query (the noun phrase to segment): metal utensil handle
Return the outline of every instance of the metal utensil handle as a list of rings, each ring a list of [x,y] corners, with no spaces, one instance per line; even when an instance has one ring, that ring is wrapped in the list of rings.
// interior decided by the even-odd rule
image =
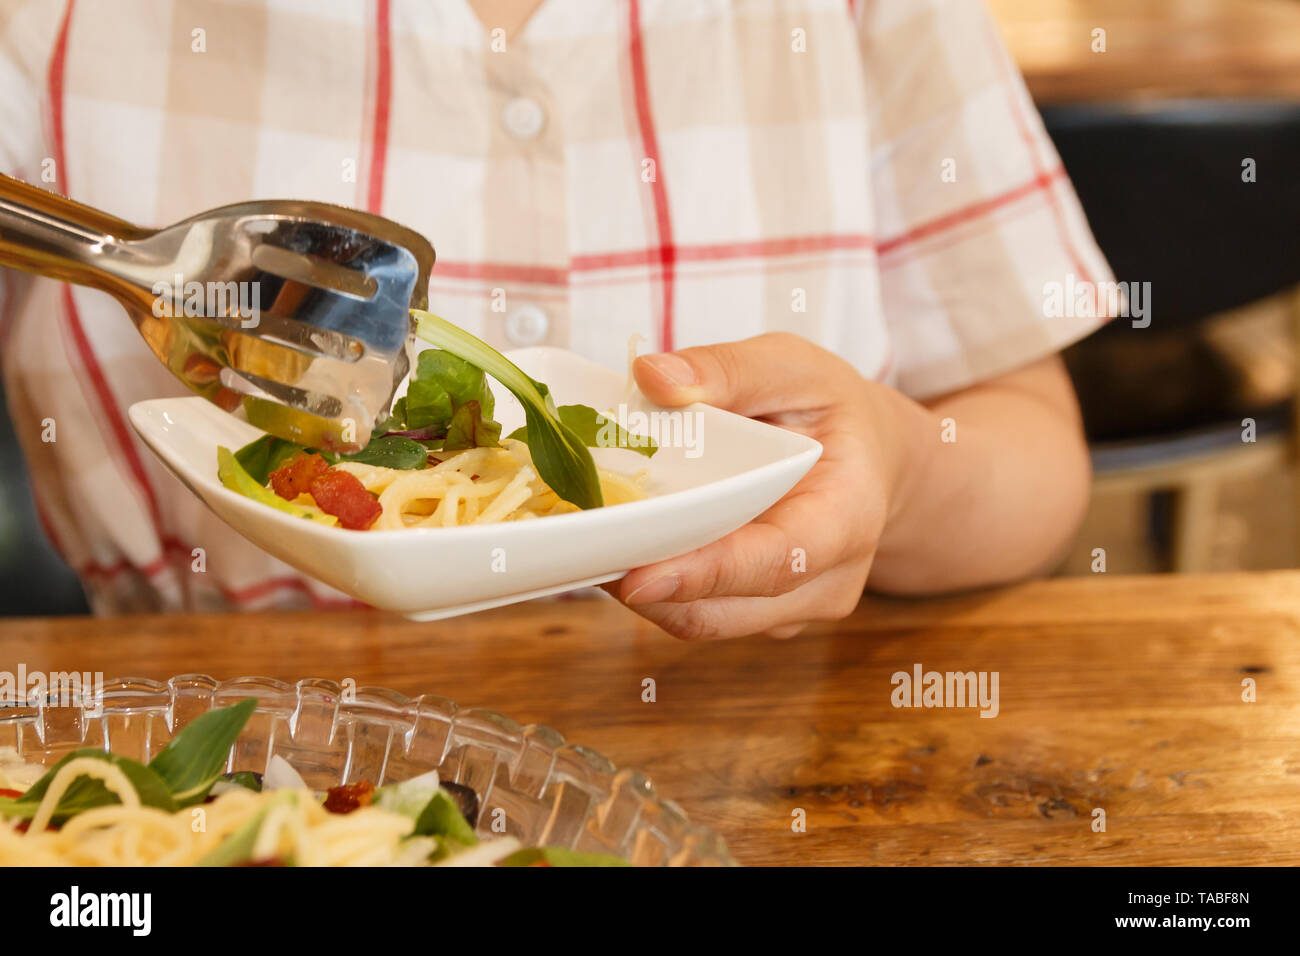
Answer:
[[[134,302],[141,296],[138,287],[104,269],[104,254],[119,248],[121,243],[142,237],[149,233],[129,223],[56,194],[0,173],[0,264],[62,281],[94,287]]]

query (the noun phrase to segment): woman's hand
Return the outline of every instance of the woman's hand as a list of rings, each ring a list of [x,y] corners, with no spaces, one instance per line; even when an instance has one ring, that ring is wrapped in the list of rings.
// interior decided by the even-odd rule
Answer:
[[[1090,476],[1087,450],[1071,385],[1058,356],[1049,357],[922,405],[883,384],[865,380],[848,362],[794,334],[776,333],[736,342],[641,357],[634,365],[636,380],[648,399],[669,407],[700,401],[806,434],[824,445],[822,458],[786,497],[750,524],[697,551],[633,571],[605,589],[671,634],[688,640],[760,634],[791,637],[810,623],[840,620],[855,608],[870,577],[872,589],[901,594],[926,594],[1005,582],[1049,571],[1069,543],[1086,509]]]
[[[634,571],[607,588],[632,608],[676,636],[688,639],[722,638],[759,633],[789,638],[810,622],[838,620],[850,613],[860,600],[896,489],[899,468],[897,443],[880,440],[893,432],[877,420],[891,390],[863,379],[849,363],[793,334],[775,333],[743,341],[638,358],[633,369],[639,386],[650,400],[669,407],[700,401],[806,434],[823,444],[824,454],[801,482],[783,499],[749,525],[697,551]]]

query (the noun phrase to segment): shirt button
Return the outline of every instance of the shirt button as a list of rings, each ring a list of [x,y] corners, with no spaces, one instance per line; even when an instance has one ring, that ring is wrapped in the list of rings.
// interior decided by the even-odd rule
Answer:
[[[546,314],[536,305],[523,305],[508,314],[505,321],[505,330],[508,340],[517,347],[535,346],[545,340],[549,327],[549,320]]]
[[[545,123],[545,114],[541,105],[535,100],[523,96],[510,100],[504,107],[502,116],[505,127],[512,135],[521,140],[530,140],[537,136]]]

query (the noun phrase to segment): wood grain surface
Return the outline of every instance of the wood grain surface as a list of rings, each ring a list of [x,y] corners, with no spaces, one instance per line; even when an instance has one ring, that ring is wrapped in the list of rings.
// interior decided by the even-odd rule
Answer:
[[[607,599],[535,603],[427,625],[376,612],[9,620],[0,623],[0,669],[104,671],[105,675],[163,678],[179,673],[344,678],[494,708],[524,723],[543,723],[647,774],[694,819],[720,830],[741,862],[752,864],[1298,864],[1300,853],[1300,572],[1225,575],[1072,578],[935,601],[866,600],[850,620],[783,642],[759,639],[707,644],[678,643]],[[999,672],[999,714],[988,720],[972,709],[894,708],[890,675],[919,663],[927,670]],[[1256,681],[1257,703],[1241,700],[1246,676]],[[642,680],[656,681],[656,702],[642,702]],[[1106,811],[1106,832],[1091,829],[1095,807]],[[807,831],[792,832],[792,813],[806,811]]]
[[[1036,100],[1041,104],[1113,98],[1227,97],[1300,98],[1300,3],[1295,0],[987,0]],[[1092,33],[1097,27],[1106,30],[1106,52],[1092,51]]]

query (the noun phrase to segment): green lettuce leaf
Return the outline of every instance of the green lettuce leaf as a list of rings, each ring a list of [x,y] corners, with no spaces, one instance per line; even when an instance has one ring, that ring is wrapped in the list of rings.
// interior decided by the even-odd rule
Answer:
[[[632,435],[611,419],[601,415],[592,408],[584,405],[565,405],[558,408],[559,419],[567,426],[589,447],[617,447],[631,450],[650,458],[659,450],[657,444],[647,436]],[[508,438],[528,442],[528,430],[526,425],[511,433]]]

